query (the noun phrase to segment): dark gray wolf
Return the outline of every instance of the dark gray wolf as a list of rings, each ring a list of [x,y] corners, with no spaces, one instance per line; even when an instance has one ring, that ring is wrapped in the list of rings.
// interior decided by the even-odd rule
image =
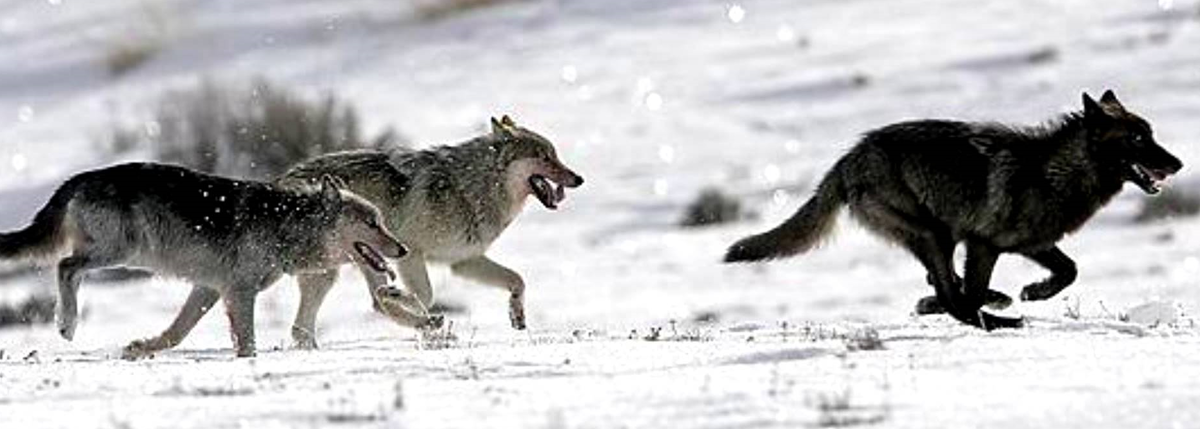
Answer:
[[[223,299],[230,321],[232,338],[238,357],[255,355],[254,308],[256,295],[285,274],[330,270],[353,260],[366,272],[381,273],[389,270],[383,255],[399,258],[407,252],[395,237],[384,228],[379,211],[366,200],[338,190],[329,178],[317,192],[284,190],[264,183],[226,179],[174,166],[133,162],[74,175],[60,186],[26,229],[0,234],[0,259],[45,259],[63,257],[58,263],[59,301],[57,316],[60,335],[72,340],[77,322],[77,291],[84,274],[90,270],[121,265],[140,267],[193,282],[194,288],[174,322],[158,337],[131,342],[124,350],[125,358],[135,358],[177,345],[219,298]],[[298,318],[309,320],[315,315],[312,302],[302,302]]]
[[[1182,162],[1155,142],[1149,122],[1126,110],[1111,91],[1106,91],[1098,103],[1084,93],[1082,110],[1043,127],[1019,128],[989,123],[925,120],[893,124],[867,133],[822,179],[813,197],[781,225],[765,233],[741,239],[727,250],[726,262],[755,261],[796,255],[812,248],[830,231],[840,207],[847,204],[852,215],[875,233],[905,247],[926,267],[929,283],[936,288],[936,303],[961,322],[986,329],[1021,326],[1023,320],[990,315],[979,310],[999,292],[989,292],[989,280],[999,254],[1017,252],[1051,271],[1049,278],[1026,286],[1020,295],[1023,300],[1046,300],[1075,281],[1076,264],[1054,244],[1066,234],[1077,230],[1121,189],[1124,182],[1132,182],[1148,194],[1159,193],[1159,183],[1182,168]],[[965,243],[967,254],[963,278],[953,272],[952,255],[958,242]]]
[[[399,236],[412,252],[397,264],[403,284],[425,305],[431,305],[433,295],[426,269],[427,262],[448,263],[454,274],[488,285],[500,287],[509,292],[509,313],[512,326],[517,329],[525,329],[523,296],[526,285],[520,275],[487,257],[485,253],[491,244],[519,214],[528,195],[532,195],[548,209],[556,209],[565,196],[563,187],[579,187],[584,180],[560,161],[552,143],[536,133],[518,126],[506,116],[499,120],[491,119],[491,132],[457,145],[435,147],[427,150],[355,151],[325,155],[295,166],[276,181],[286,186],[301,186],[325,175],[335,176],[353,192],[371,201],[382,211],[390,229]],[[301,296],[322,294],[333,283],[333,272],[300,275]],[[306,342],[303,332],[312,326],[296,325],[296,342]]]

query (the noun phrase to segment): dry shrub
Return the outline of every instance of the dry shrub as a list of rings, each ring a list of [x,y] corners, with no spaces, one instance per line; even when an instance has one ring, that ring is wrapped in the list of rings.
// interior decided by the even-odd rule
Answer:
[[[223,85],[208,81],[191,90],[168,92],[161,100],[154,119],[141,129],[116,128],[110,146],[117,150],[146,146],[157,160],[186,166],[202,171],[227,176],[256,179],[267,178],[281,173],[296,163],[324,153],[347,150],[380,148],[405,143],[391,127],[370,139],[363,138],[356,110],[332,94],[327,94],[314,101],[283,89],[261,78],[250,85]]]
[[[528,0],[421,0],[416,2],[415,7],[415,14],[417,18],[423,21],[436,21],[471,11],[501,4]]]
[[[688,227],[695,227],[719,224],[738,220],[741,216],[741,206],[739,201],[716,188],[710,188],[702,191],[697,198],[687,205],[684,215],[680,222],[681,226]]]
[[[1135,222],[1142,223],[1165,219],[1196,216],[1200,211],[1200,196],[1185,189],[1167,188],[1158,195],[1145,197],[1142,201],[1141,208],[1135,218]]]
[[[18,303],[0,303],[0,328],[14,326],[49,323],[54,321],[55,298],[47,296],[34,296]]]
[[[166,48],[177,35],[180,24],[177,14],[169,12],[166,7],[157,3],[144,2],[136,8],[136,12],[127,17],[126,24],[114,36],[102,43],[104,52],[102,58],[110,74],[114,76],[121,76],[137,68]]]

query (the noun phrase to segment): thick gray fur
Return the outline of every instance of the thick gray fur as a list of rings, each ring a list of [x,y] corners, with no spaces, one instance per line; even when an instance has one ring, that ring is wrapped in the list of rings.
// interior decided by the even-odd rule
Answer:
[[[491,132],[462,143],[423,150],[357,151],[325,155],[295,166],[276,181],[285,186],[305,186],[326,175],[335,176],[350,190],[374,203],[383,213],[388,225],[412,252],[398,266],[404,285],[427,307],[434,301],[426,267],[429,262],[448,264],[454,274],[508,291],[510,321],[515,329],[525,329],[524,301],[525,283],[519,274],[487,257],[485,252],[520,212],[528,195],[535,195],[549,209],[557,208],[558,198],[538,193],[531,184],[535,177],[545,178],[567,188],[581,186],[583,178],[562,164],[551,141],[534,132],[518,126],[508,116],[491,120]],[[329,275],[307,274],[300,278],[301,295],[320,295],[332,283]],[[375,301],[375,308],[404,326],[404,309]],[[297,333],[309,328],[299,322],[293,327]]]
[[[78,320],[77,290],[87,271],[114,266],[133,266],[188,280],[195,286],[175,321],[160,336],[132,342],[123,350],[126,358],[140,357],[177,345],[218,299],[224,301],[231,324],[232,339],[238,356],[254,356],[254,306],[256,295],[286,273],[325,272],[353,260],[363,267],[368,265],[356,245],[363,244],[390,257],[401,257],[405,251],[402,245],[383,227],[378,210],[362,198],[340,191],[328,180],[316,191],[283,190],[269,184],[221,178],[174,166],[133,162],[81,173],[67,180],[36,215],[31,225],[20,231],[0,234],[0,258],[21,260],[61,258],[57,263],[59,288],[58,325],[61,336],[72,340]],[[363,270],[382,284],[375,268]]]

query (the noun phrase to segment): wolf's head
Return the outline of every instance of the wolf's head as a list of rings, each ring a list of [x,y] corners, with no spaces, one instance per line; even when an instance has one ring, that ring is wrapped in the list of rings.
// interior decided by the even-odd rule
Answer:
[[[383,217],[378,208],[368,201],[352,193],[339,190],[336,179],[326,175],[322,180],[320,195],[327,212],[336,214],[333,233],[329,253],[349,255],[356,264],[368,267],[394,277],[384,257],[399,258],[407,254],[408,250],[393,234],[384,227]]]
[[[1183,166],[1181,161],[1154,141],[1152,130],[1148,122],[1137,115],[1126,110],[1112,91],[1108,89],[1097,102],[1084,92],[1083,97],[1084,110],[1083,119],[1087,132],[1088,143],[1102,164],[1110,167],[1125,181],[1129,181],[1135,184],[1148,194],[1157,194],[1160,190],[1161,182],[1171,175],[1179,171]]]
[[[504,115],[501,119],[491,118],[492,135],[496,143],[494,147],[500,152],[508,187],[518,202],[523,201],[525,196],[532,194],[548,209],[556,209],[565,196],[564,187],[575,188],[583,184],[584,179],[563,164],[558,158],[555,148],[551,142],[538,134],[516,125],[512,119]]]

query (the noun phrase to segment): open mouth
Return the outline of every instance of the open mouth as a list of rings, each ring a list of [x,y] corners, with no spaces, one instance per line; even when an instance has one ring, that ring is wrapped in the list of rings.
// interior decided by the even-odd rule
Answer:
[[[1146,193],[1152,195],[1159,193],[1162,188],[1162,182],[1172,173],[1166,170],[1150,168],[1138,163],[1134,163],[1130,166],[1133,172],[1131,181],[1139,187]]]
[[[396,276],[387,263],[383,256],[378,253],[374,248],[363,242],[354,242],[353,246],[355,250],[366,263],[369,267],[378,272],[386,274],[390,280],[394,280]]]
[[[528,181],[534,195],[547,209],[554,210],[558,208],[558,204],[565,199],[565,190],[563,185],[555,183],[546,177],[541,175],[533,175],[529,177]]]

